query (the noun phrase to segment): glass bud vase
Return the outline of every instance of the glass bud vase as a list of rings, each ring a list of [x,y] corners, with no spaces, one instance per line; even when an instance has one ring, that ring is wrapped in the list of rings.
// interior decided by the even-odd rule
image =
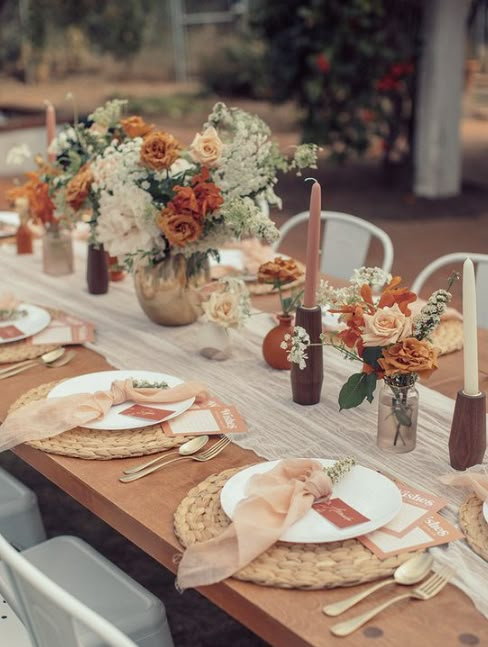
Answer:
[[[378,414],[377,445],[382,449],[395,453],[404,453],[412,451],[416,445],[416,437],[419,395],[415,385],[416,376],[409,374],[385,378],[379,395]]]
[[[61,276],[73,273],[74,269],[73,250],[72,238],[70,229],[60,226],[58,222],[47,223],[45,233],[42,239],[42,261],[44,273],[54,276]]]

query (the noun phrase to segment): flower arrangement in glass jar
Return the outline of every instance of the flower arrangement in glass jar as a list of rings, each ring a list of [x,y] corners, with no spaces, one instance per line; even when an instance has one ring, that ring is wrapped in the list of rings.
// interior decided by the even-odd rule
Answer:
[[[328,307],[330,312],[339,314],[339,321],[344,325],[344,329],[334,334],[322,334],[322,344],[331,346],[339,351],[348,359],[362,367],[351,375],[339,392],[339,405],[341,410],[356,407],[364,401],[372,402],[378,380],[383,379],[389,392],[385,399],[388,404],[385,420],[393,429],[392,444],[400,451],[408,451],[413,448],[408,442],[415,444],[415,438],[405,438],[415,431],[417,410],[409,393],[418,378],[428,378],[437,368],[438,350],[430,339],[451,299],[450,287],[457,276],[450,276],[448,290],[436,290],[415,316],[410,308],[417,300],[417,295],[401,285],[401,278],[388,275],[378,268],[362,268],[356,270],[349,286],[335,291],[327,282],[322,282],[318,294],[319,303]],[[292,338],[288,340],[289,360],[305,368],[310,340],[305,330],[296,327]],[[373,288],[383,287],[377,297],[373,297]]]
[[[214,283],[208,285],[201,289],[201,293],[203,314],[202,319],[204,326],[199,330],[198,339],[201,354],[210,359],[224,360],[231,354],[231,344],[229,330],[242,327],[250,315],[251,306],[249,292],[245,284],[242,280],[231,277],[225,277]]]

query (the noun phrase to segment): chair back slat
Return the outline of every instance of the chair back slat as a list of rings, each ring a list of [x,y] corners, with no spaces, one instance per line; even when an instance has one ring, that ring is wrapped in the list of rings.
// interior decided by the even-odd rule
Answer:
[[[477,318],[478,326],[482,328],[488,328],[488,254],[484,262],[478,262],[476,269],[476,284],[477,306]]]
[[[0,556],[2,572],[0,576],[0,591],[24,624],[34,647],[77,647],[81,645],[78,629],[82,626],[103,640],[108,647],[137,647],[135,643],[110,623],[55,583],[19,553],[0,534]]]
[[[371,235],[368,230],[358,228],[356,224],[339,220],[327,220],[324,229],[320,268],[321,272],[329,274],[335,277],[347,280],[352,276],[354,269],[364,265],[370,244]]]

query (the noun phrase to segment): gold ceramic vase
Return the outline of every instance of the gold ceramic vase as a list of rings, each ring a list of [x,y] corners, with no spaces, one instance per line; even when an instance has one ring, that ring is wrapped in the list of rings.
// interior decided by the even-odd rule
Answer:
[[[168,326],[178,326],[193,323],[202,313],[201,302],[198,289],[209,281],[209,269],[208,260],[197,270],[189,267],[189,261],[181,254],[175,254],[169,256],[156,265],[147,265],[144,261],[137,265],[135,271],[135,289],[141,308],[152,321],[158,324]]]

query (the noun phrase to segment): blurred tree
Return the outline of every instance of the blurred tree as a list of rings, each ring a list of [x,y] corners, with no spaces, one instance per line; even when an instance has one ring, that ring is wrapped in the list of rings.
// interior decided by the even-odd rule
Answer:
[[[0,0],[0,64],[5,71],[9,72],[27,67],[28,63],[25,59],[25,48],[22,43],[28,42],[31,56],[37,57],[46,48],[50,34],[55,30],[65,30],[74,25],[85,34],[94,47],[100,51],[112,54],[118,59],[128,61],[142,48],[145,27],[151,8],[158,6],[158,0],[62,0]]]
[[[251,22],[267,44],[266,57],[273,99],[280,102],[294,99],[302,109],[303,140],[324,143],[335,160],[343,160],[352,154],[362,154],[368,149],[374,135],[381,138],[385,163],[400,161],[408,152],[411,137],[416,64],[420,42],[421,0],[286,0],[253,0]]]

